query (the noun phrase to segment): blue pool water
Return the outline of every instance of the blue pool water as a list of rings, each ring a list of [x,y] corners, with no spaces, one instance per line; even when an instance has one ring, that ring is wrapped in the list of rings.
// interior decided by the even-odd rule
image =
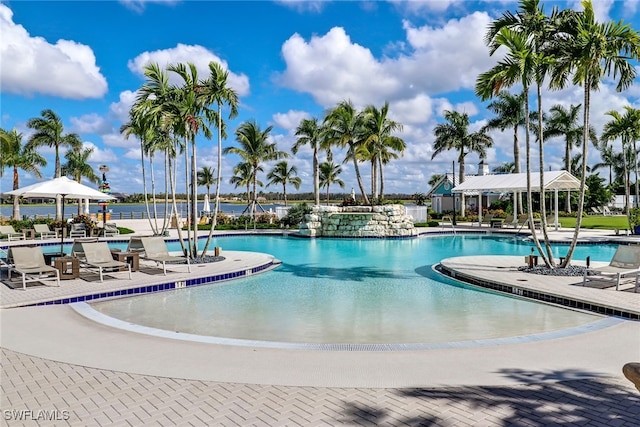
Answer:
[[[476,236],[436,237],[398,240],[304,239],[276,236],[244,236],[216,239],[212,246],[221,246],[225,250],[240,250],[270,253],[284,262],[278,269],[248,278],[217,284],[94,303],[92,307],[106,315],[132,323],[182,333],[249,340],[300,343],[427,343],[491,339],[542,333],[584,325],[600,318],[593,315],[501,295],[467,286],[436,274],[430,267],[446,257],[480,254],[507,255],[528,255],[533,244],[511,237]],[[615,245],[578,246],[574,259],[610,260],[615,250]],[[556,246],[556,256],[564,256],[567,246]]]

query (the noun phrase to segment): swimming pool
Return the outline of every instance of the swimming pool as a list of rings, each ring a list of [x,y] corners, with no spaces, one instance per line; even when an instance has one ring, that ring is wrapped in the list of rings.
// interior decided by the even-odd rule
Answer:
[[[215,239],[214,245],[229,250],[242,250],[269,253],[284,261],[280,268],[257,276],[216,284],[93,303],[94,309],[108,316],[135,324],[174,332],[249,341],[300,343],[406,344],[495,339],[545,333],[587,325],[602,317],[476,289],[432,272],[432,265],[447,257],[478,254],[509,255],[528,255],[533,244],[514,237],[478,236],[467,235],[395,240],[385,239],[304,239],[276,236],[247,236]],[[609,260],[616,246],[578,246],[574,259],[583,259],[588,255],[595,260]],[[554,247],[556,257],[563,255],[567,246]]]

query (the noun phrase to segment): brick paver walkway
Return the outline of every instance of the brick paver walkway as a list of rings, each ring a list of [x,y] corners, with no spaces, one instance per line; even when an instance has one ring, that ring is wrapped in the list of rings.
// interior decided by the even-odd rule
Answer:
[[[436,425],[441,426],[536,426],[549,425],[638,426],[640,421],[640,393],[622,377],[572,380],[572,373],[567,372],[565,381],[545,383],[541,373],[522,371],[504,372],[521,380],[523,385],[416,389],[378,389],[291,387],[194,381],[140,375],[88,368],[31,357],[2,349],[1,405],[3,425],[83,425],[102,426],[175,425],[266,426],[377,425],[400,426]],[[57,421],[43,421],[44,416],[58,417]],[[31,419],[41,417],[37,424]]]

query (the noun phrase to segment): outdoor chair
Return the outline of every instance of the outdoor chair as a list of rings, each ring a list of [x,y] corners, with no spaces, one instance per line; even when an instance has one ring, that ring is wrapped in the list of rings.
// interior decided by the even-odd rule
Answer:
[[[111,237],[119,235],[120,233],[115,223],[105,223],[103,232],[105,237]]]
[[[494,215],[490,213],[489,213],[482,217],[482,222],[478,224],[481,226],[484,224],[491,226],[491,221]]]
[[[33,227],[35,231],[37,237],[41,238],[39,239],[44,239],[57,238],[57,233],[54,231],[50,230],[49,226],[46,224],[34,224]]]
[[[85,262],[85,256],[84,251],[82,245],[84,243],[93,243],[98,242],[98,237],[87,237],[83,238],[76,238],[73,243],[70,256],[78,258],[81,262]]]
[[[76,238],[80,237],[81,238],[86,237],[86,228],[84,223],[72,223],[70,226],[69,238]]]
[[[100,282],[103,282],[103,273],[105,270],[116,271],[120,271],[121,268],[126,267],[129,273],[129,279],[132,280],[131,271],[131,265],[128,263],[114,260],[107,242],[82,242],[81,244],[85,259],[85,268],[91,269],[94,268],[98,270],[100,278]]]
[[[162,264],[164,276],[166,273],[166,263],[179,263],[184,264],[186,260],[188,271],[191,273],[189,257],[171,255],[168,251],[166,243],[163,237],[158,236],[156,237],[148,237],[132,238],[129,244],[127,251],[134,252],[140,252],[140,258],[156,262],[156,264]]]
[[[585,270],[583,278],[583,286],[590,281],[610,281],[614,282],[617,290],[619,289],[621,278],[628,275],[635,275],[635,283],[634,292],[638,291],[639,284],[640,264],[640,245],[619,245],[609,265],[596,268],[592,270]],[[615,285],[612,284],[606,287],[611,287]],[[596,274],[589,274],[595,272]]]
[[[11,279],[11,273],[15,272],[21,275],[22,279],[23,290],[26,290],[26,282],[42,282],[55,280],[56,286],[60,286],[60,281],[59,270],[46,264],[41,247],[25,247],[11,247],[9,250],[8,260],[9,265],[8,272],[9,279]]]
[[[21,232],[16,232],[12,225],[0,225],[0,237],[5,237],[8,241],[17,240],[24,240],[25,238],[25,233]]]
[[[516,226],[515,218],[514,215],[510,214],[508,214],[505,218],[503,224],[503,226],[507,227],[511,227],[515,228]]]

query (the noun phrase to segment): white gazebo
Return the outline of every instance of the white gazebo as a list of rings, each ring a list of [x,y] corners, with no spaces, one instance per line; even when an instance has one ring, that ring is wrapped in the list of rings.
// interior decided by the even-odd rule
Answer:
[[[517,211],[517,198],[515,194],[527,191],[527,173],[519,173],[517,174],[505,174],[483,175],[470,177],[462,183],[453,188],[451,192],[469,195],[482,194],[483,192],[506,193],[504,192],[514,193],[514,211]],[[555,223],[556,231],[558,228],[558,190],[579,190],[581,181],[567,171],[562,170],[560,171],[548,171],[544,172],[544,181],[542,191],[540,187],[540,172],[531,173],[531,189],[534,192],[549,191],[554,191],[555,195]],[[482,198],[479,196],[479,205],[478,210],[479,222],[482,223]]]

